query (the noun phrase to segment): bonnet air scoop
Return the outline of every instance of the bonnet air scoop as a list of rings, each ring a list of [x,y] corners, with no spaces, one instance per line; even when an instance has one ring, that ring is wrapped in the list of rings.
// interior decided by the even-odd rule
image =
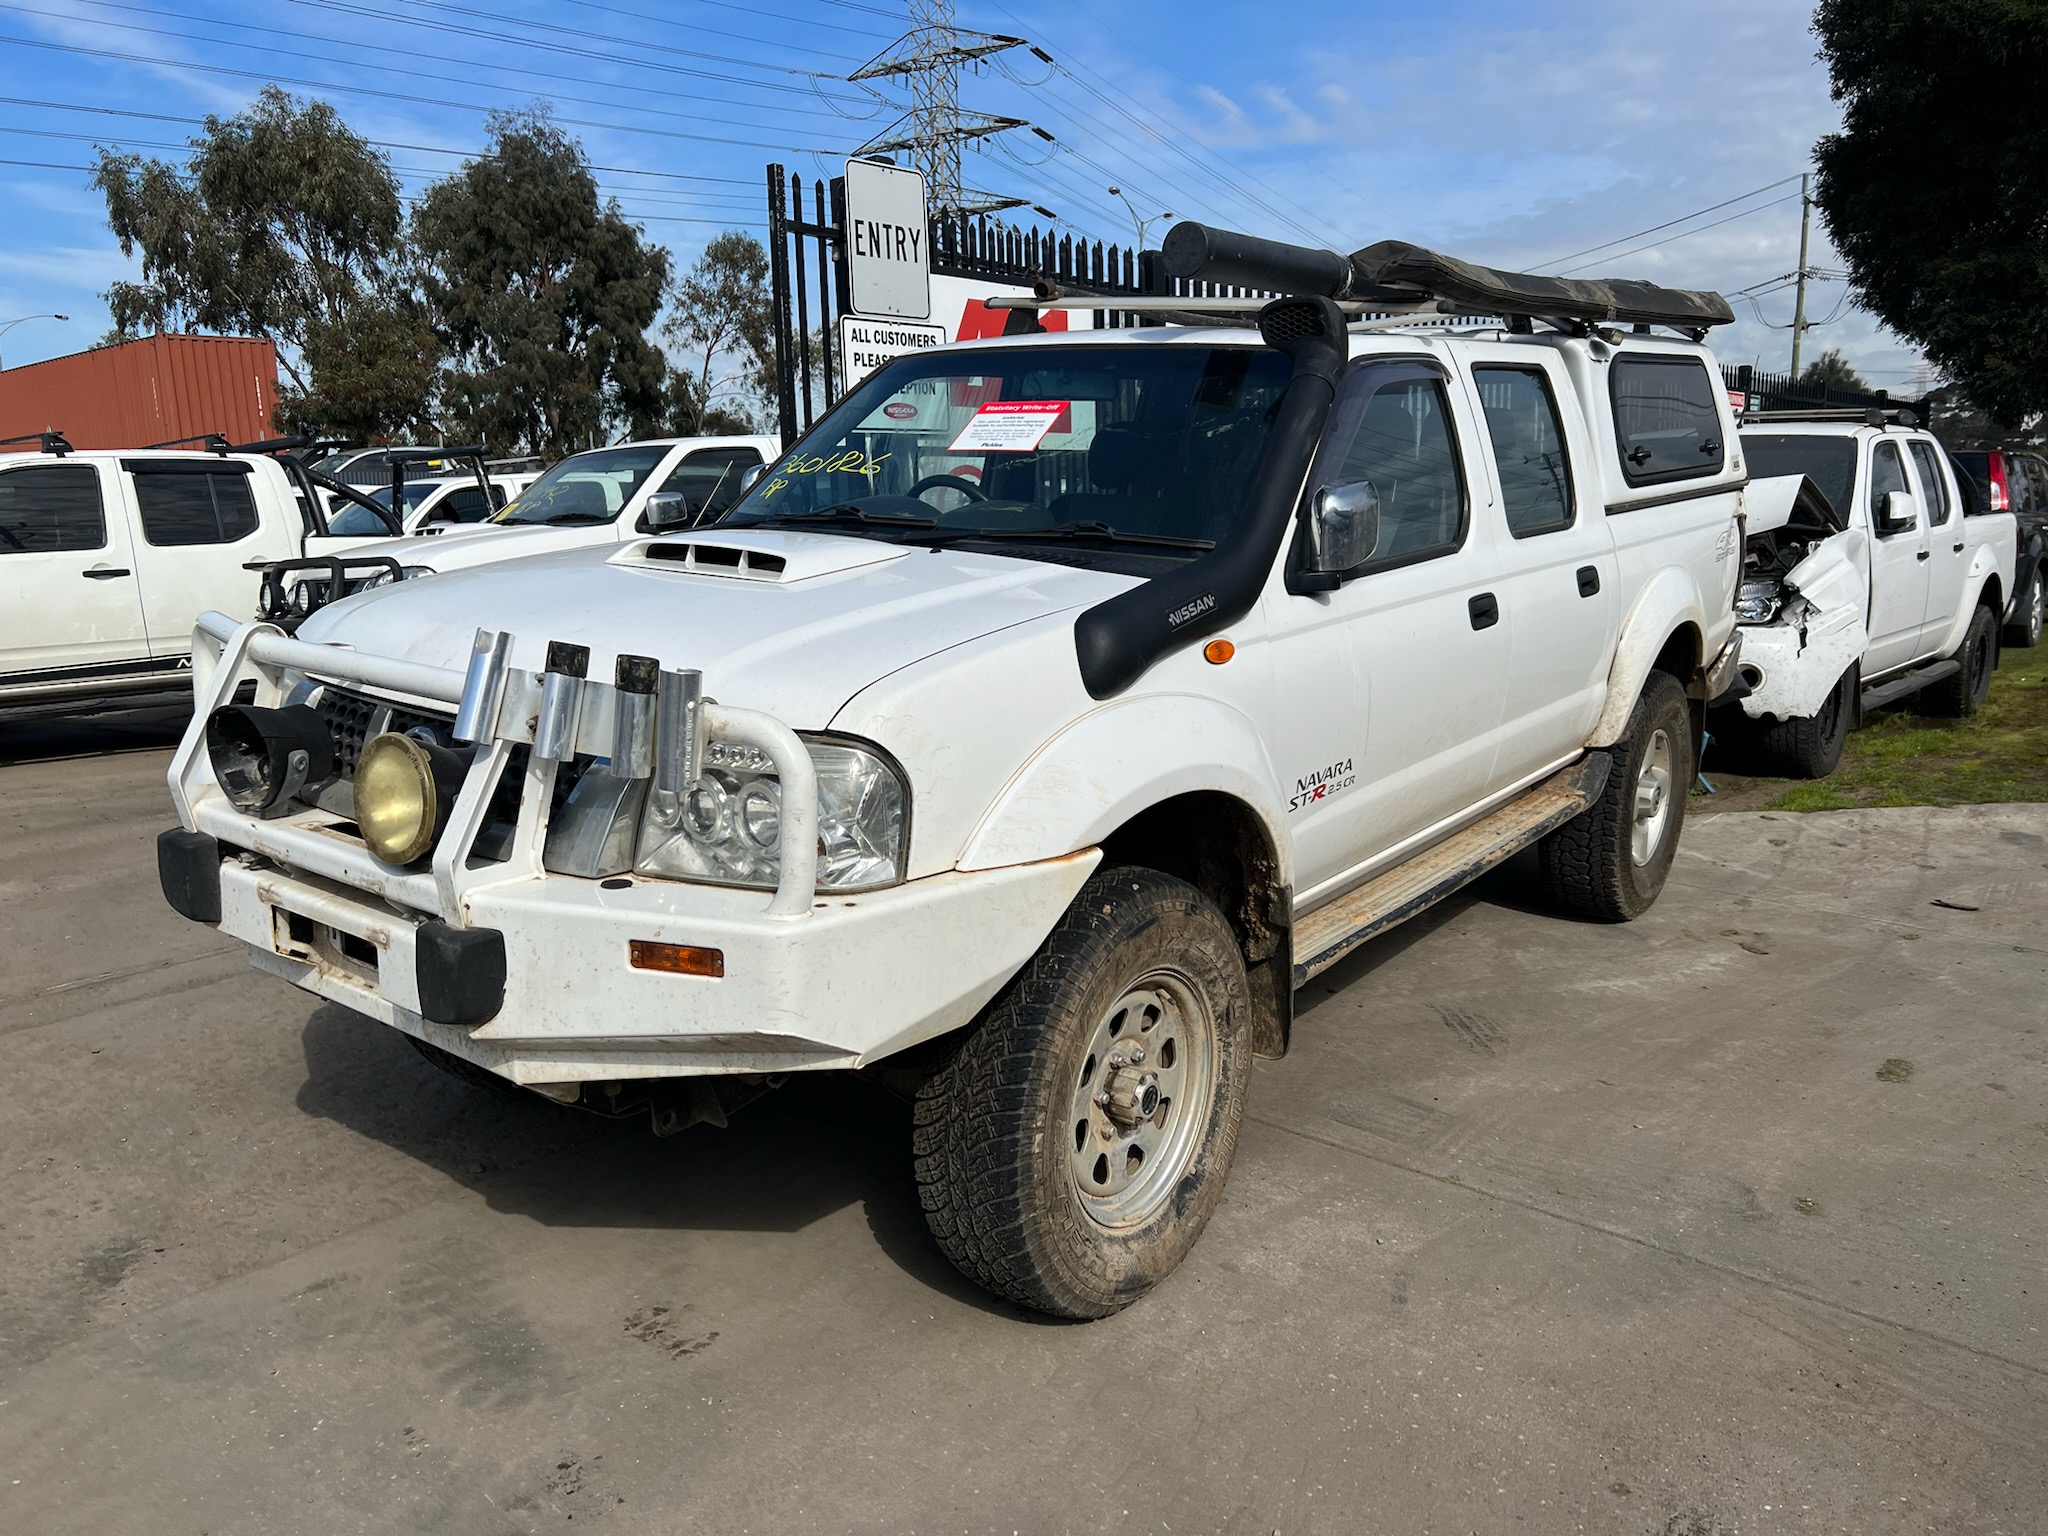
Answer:
[[[1170,277],[1246,285],[1272,292],[1314,295],[1397,307],[1440,302],[1468,312],[1490,315],[1522,315],[1597,323],[1660,324],[1685,329],[1701,329],[1732,322],[1733,310],[1719,293],[1674,289],[1632,279],[1589,280],[1507,272],[1470,263],[1401,241],[1381,241],[1346,256],[1184,221],[1171,228],[1161,245],[1164,264]]]
[[[877,541],[798,532],[707,529],[700,533],[660,537],[628,544],[611,557],[610,564],[693,575],[782,585],[883,564],[903,557],[909,552],[900,546]]]

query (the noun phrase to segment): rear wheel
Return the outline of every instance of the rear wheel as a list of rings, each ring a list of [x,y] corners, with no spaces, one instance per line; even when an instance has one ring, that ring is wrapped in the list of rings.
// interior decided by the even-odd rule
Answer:
[[[1960,671],[1921,690],[1914,710],[1921,715],[1946,718],[1967,718],[1975,714],[1988,695],[1992,676],[1997,666],[1998,646],[1997,626],[1990,608],[1981,606],[1974,611],[1963,645],[1954,658],[1962,665]]]
[[[2003,630],[2002,638],[2004,645],[2017,649],[2033,648],[2041,643],[2048,620],[2048,570],[2037,567],[2032,574],[2013,619]]]
[[[1676,852],[1688,794],[1696,774],[1690,707],[1682,685],[1668,673],[1651,672],[1623,736],[1612,749],[1612,769],[1602,794],[1589,808],[1544,839],[1539,847],[1545,883],[1552,900],[1565,910],[1603,921],[1627,921],[1646,911],[1659,895]]]
[[[1816,716],[1761,722],[1756,744],[1770,771],[1792,778],[1825,779],[1839,764],[1854,715],[1859,681],[1858,669],[1853,666],[1839,681]]]
[[[1032,962],[993,1004],[919,1093],[914,1113],[916,1174],[929,1225],[941,1249],[969,1279],[1022,1306],[1065,1318],[1097,1318],[1118,1310],[1152,1290],[1184,1259],[1220,1198],[1243,1115],[1251,1057],[1249,991],[1236,938],[1220,912],[1195,887],[1155,871],[1125,866],[1092,877]]]

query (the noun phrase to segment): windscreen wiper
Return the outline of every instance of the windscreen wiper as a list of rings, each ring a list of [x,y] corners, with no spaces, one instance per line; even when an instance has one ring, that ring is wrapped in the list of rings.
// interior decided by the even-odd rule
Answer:
[[[938,527],[937,519],[913,516],[872,512],[851,503],[811,511],[772,514],[744,523],[733,523],[726,526],[737,528],[770,526],[787,523],[827,524],[831,523],[928,529]]]
[[[967,529],[947,530],[948,542],[995,541],[1063,541],[1108,543],[1202,551],[1214,549],[1214,540],[1123,531],[1101,521],[1085,520],[1032,529]]]
[[[548,526],[593,525],[612,522],[613,516],[590,513],[569,512],[548,517],[542,521]]]

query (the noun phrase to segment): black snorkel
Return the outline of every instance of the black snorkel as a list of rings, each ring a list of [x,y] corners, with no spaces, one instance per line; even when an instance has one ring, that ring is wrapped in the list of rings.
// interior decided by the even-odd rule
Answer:
[[[1321,436],[1348,350],[1345,316],[1329,297],[1276,298],[1260,310],[1259,329],[1264,343],[1290,357],[1293,368],[1266,435],[1248,504],[1228,534],[1209,552],[1181,568],[1085,610],[1075,621],[1075,642],[1082,681],[1093,698],[1106,699],[1126,689],[1160,658],[1238,621],[1256,604],[1290,524],[1299,490]]]

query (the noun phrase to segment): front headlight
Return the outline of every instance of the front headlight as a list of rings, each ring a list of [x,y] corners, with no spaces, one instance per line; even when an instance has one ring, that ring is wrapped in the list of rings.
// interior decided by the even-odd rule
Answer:
[[[682,796],[650,791],[638,841],[635,869],[645,875],[765,889],[774,889],[780,875],[781,785],[769,755],[756,748],[713,741],[707,748],[704,776]],[[818,775],[818,889],[851,893],[894,884],[904,879],[908,792],[893,766],[878,753],[835,741],[806,739]]]
[[[1735,604],[1735,613],[1739,622],[1747,624],[1767,624],[1778,615],[1783,605],[1782,584],[1776,577],[1747,578],[1740,583]]]

